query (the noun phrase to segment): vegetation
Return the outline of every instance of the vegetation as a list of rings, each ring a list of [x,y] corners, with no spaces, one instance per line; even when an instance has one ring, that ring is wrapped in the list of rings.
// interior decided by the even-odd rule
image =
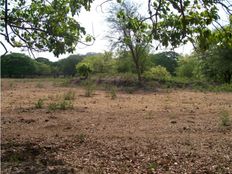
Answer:
[[[94,84],[90,81],[88,81],[84,84],[85,90],[85,96],[87,97],[91,97],[93,95],[95,88]]]
[[[74,100],[75,98],[75,92],[73,91],[68,91],[68,92],[64,94],[64,100]]]
[[[23,78],[28,77],[76,77],[81,80],[89,79],[90,74],[100,81],[107,81],[111,78],[112,83],[129,85],[125,82],[134,81],[135,75],[140,85],[145,86],[147,81],[157,81],[164,84],[168,87],[177,86],[198,86],[199,89],[220,90],[231,91],[231,86],[224,83],[230,84],[232,80],[232,44],[231,36],[232,28],[232,15],[228,15],[229,23],[217,29],[211,30],[206,27],[214,21],[218,21],[218,9],[216,5],[224,7],[226,11],[230,11],[228,5],[221,2],[203,1],[169,1],[148,1],[148,8],[149,14],[140,14],[138,5],[127,1],[114,3],[109,11],[111,12],[107,19],[111,29],[110,33],[108,37],[114,48],[114,52],[94,53],[83,55],[71,55],[64,59],[59,60],[55,62],[51,62],[48,58],[40,57],[33,59],[24,54],[18,53],[12,53],[1,56],[1,77]],[[17,47],[28,48],[32,50],[48,50],[58,56],[66,52],[72,52],[76,43],[86,35],[86,41],[90,41],[91,37],[85,34],[85,30],[73,16],[79,15],[81,7],[89,11],[92,1],[87,1],[83,2],[79,1],[75,3],[69,0],[62,2],[52,1],[49,3],[43,0],[30,2],[22,1],[15,1],[14,5],[9,6],[6,0],[1,3],[2,13],[4,20],[2,24],[5,28],[1,29],[2,35],[5,36],[7,42]],[[151,47],[153,40],[159,43],[155,50],[163,47],[174,48],[189,41],[195,45],[195,51],[189,55],[181,55],[173,51],[167,51],[156,53]],[[12,33],[8,33],[6,25],[12,30]],[[71,81],[69,80],[64,83],[65,87]],[[16,7],[22,7],[26,5],[24,10]],[[60,11],[52,15],[53,11]],[[22,22],[16,22],[19,18]],[[60,27],[55,27],[58,23]],[[216,87],[211,87],[213,83]],[[43,18],[44,22],[39,21]],[[204,3],[203,7],[200,3]]]
[[[170,73],[166,70],[166,68],[159,65],[157,66],[152,68],[148,71],[144,72],[144,77],[149,80],[154,79],[168,79],[170,77]]]
[[[48,109],[49,111],[62,110],[72,109],[73,107],[73,105],[71,101],[63,100],[62,101],[50,103],[48,107]]]
[[[39,99],[35,104],[35,108],[39,109],[43,108],[44,103],[42,99]]]
[[[223,127],[226,127],[231,126],[232,123],[231,120],[229,113],[226,111],[222,111],[220,114],[220,123],[221,121],[220,125]]]

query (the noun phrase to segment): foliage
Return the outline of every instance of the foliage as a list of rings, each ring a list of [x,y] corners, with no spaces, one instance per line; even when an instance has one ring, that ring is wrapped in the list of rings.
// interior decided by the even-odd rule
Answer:
[[[166,51],[168,52],[164,52],[150,55],[151,62],[156,65],[159,65],[166,68],[168,72],[172,75],[175,75],[176,73],[176,69],[178,65],[178,58],[181,56],[177,53],[172,51]]]
[[[189,56],[181,57],[178,61],[178,67],[176,68],[176,72],[177,76],[182,77],[189,78],[202,79],[203,77],[201,70],[202,71],[201,63],[197,58],[196,56],[192,55],[193,56]]]
[[[121,52],[119,52],[119,54],[116,60],[116,68],[118,73],[134,73],[136,72],[135,69],[132,59],[132,58],[129,52],[123,51]]]
[[[78,64],[80,61],[81,63],[82,57],[81,55],[70,55],[70,56],[66,58],[61,60],[56,63],[59,68],[63,74],[63,75],[68,76],[73,76],[77,73],[76,64]]]
[[[79,74],[83,79],[87,79],[89,75],[92,71],[92,67],[87,63],[84,63],[82,62],[76,65],[77,72],[79,73]]]
[[[152,68],[148,71],[145,71],[144,74],[145,79],[168,79],[170,77],[170,73],[166,70],[166,68],[159,65],[157,66]]]
[[[48,59],[43,57],[39,57],[35,59],[36,61],[47,65],[52,65],[52,62]]]
[[[198,38],[198,44],[199,58],[202,60],[203,64],[203,72],[208,79],[211,79],[215,81],[227,83],[231,83],[232,79],[232,56],[231,58],[232,52],[232,39],[231,35],[232,31],[232,20],[229,26],[224,26],[224,28],[220,30],[216,30],[211,33],[208,38]],[[205,45],[202,43],[203,41],[207,43],[209,43]]]
[[[115,61],[112,57],[112,53],[110,52],[105,52],[104,54],[100,53],[93,54],[89,55],[86,55],[82,61],[82,63],[86,63],[89,64],[92,69],[93,73],[113,73],[115,70]]]
[[[51,66],[44,63],[39,62],[35,62],[36,70],[36,74],[39,75],[48,75],[46,76],[51,75]]]
[[[28,75],[34,75],[36,71],[36,67],[34,61],[29,57],[24,54],[16,53],[12,53],[1,57],[1,72],[2,76],[13,77],[24,77]]]
[[[142,18],[140,14],[138,12],[138,6],[134,4],[130,4],[129,2],[125,3],[124,2],[119,6],[114,6],[110,11],[111,16],[108,16],[107,20],[110,25],[111,29],[111,33],[108,37],[112,43],[112,47],[117,47],[120,49],[131,52],[130,53],[130,55],[134,64],[136,72],[138,77],[138,81],[141,82],[141,75],[144,70],[143,69],[143,65],[149,51],[150,43],[151,39],[149,35],[145,34],[148,32],[149,26],[146,22],[142,22]],[[112,38],[112,34],[113,36],[117,35],[118,37],[117,38],[113,37]]]
[[[35,0],[31,1],[19,0],[5,0],[0,3],[1,14],[1,25],[0,32],[8,43],[14,47],[27,48],[38,51],[48,51],[53,52],[56,56],[68,52],[72,52],[75,50],[77,43],[82,43],[82,39],[88,42],[94,38],[86,34],[85,28],[81,26],[77,20],[80,13],[84,10],[89,11],[93,0],[64,0],[60,1],[54,0]],[[187,41],[194,42],[193,36],[207,37],[210,29],[206,28],[215,21],[219,19],[219,6],[223,8],[228,14],[231,14],[231,4],[229,1],[195,0],[159,0],[147,0],[148,13],[142,18],[136,14],[134,8],[128,17],[128,8],[125,8],[125,3],[120,0],[116,0],[121,6],[115,15],[126,31],[125,36],[118,39],[129,46],[130,50],[139,49],[142,47],[132,43],[145,44],[154,40],[159,42],[162,46],[169,47],[167,46],[177,47],[178,45],[187,43]],[[131,45],[136,45],[138,46],[132,48]],[[134,60],[137,62],[137,58]]]
[[[36,0],[32,1],[18,0],[6,0],[0,2],[1,14],[1,18],[3,21],[1,24],[4,28],[0,30],[2,35],[4,35],[7,42],[14,47],[20,47],[27,48],[38,51],[46,51],[53,52],[57,56],[64,53],[69,52],[69,53],[74,51],[78,42],[80,42],[82,38],[86,33],[85,28],[81,26],[75,18],[80,13],[81,9],[90,10],[90,5],[94,0],[64,0],[60,1],[54,0],[49,1],[45,0]],[[87,35],[85,39],[87,41],[91,41],[92,37]]]

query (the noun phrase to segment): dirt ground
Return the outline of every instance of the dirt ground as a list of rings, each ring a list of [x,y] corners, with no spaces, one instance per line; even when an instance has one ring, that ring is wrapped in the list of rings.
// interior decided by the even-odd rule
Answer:
[[[232,173],[232,126],[228,117],[232,118],[232,93],[195,92],[188,90],[160,90],[153,92],[136,91],[132,94],[116,91],[117,97],[112,99],[109,92],[97,89],[92,97],[85,97],[85,89],[78,87],[67,87],[58,85],[52,80],[30,80],[2,79],[1,100],[1,174],[16,173],[41,174],[70,173],[91,174],[110,173],[134,174],[138,173],[181,174],[209,174],[213,173],[224,174]],[[75,92],[75,99],[70,101],[74,107],[66,110],[57,109],[49,110],[49,104],[61,101],[67,91]],[[44,103],[43,108],[36,108],[35,104],[41,98]]]

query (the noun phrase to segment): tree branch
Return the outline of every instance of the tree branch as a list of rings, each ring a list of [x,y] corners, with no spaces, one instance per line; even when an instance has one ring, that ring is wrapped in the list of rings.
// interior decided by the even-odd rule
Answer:
[[[3,47],[5,49],[5,53],[2,55],[0,56],[2,56],[6,55],[8,51],[6,47],[1,40],[0,43]]]

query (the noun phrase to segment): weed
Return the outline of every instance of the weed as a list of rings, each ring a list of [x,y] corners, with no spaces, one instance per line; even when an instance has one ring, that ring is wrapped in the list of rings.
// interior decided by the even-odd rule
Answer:
[[[69,101],[64,100],[56,103],[50,103],[48,107],[49,111],[62,110],[73,109],[73,104]]]
[[[64,100],[74,100],[75,98],[75,92],[73,91],[68,91],[68,92],[64,94]]]
[[[10,89],[14,88],[14,83],[12,82],[10,82],[9,87]]]
[[[112,100],[117,98],[116,89],[115,87],[111,87],[110,90],[110,95]]]
[[[39,99],[35,104],[35,108],[40,109],[43,107],[44,103],[42,99]]]
[[[158,167],[157,163],[151,162],[149,163],[148,164],[147,169],[149,173],[154,173],[154,172],[157,168]]]
[[[86,135],[82,133],[78,135],[77,134],[77,138],[79,142],[80,143],[84,143],[85,139],[86,139]]]
[[[49,111],[53,111],[58,109],[58,107],[57,103],[50,103],[48,107],[48,109]]]
[[[222,127],[227,127],[231,125],[231,120],[228,112],[226,111],[222,111],[220,114],[220,122]]]
[[[93,83],[87,82],[84,87],[85,87],[85,96],[87,97],[91,97],[94,93],[95,87]]]
[[[70,79],[66,79],[62,80],[62,82],[58,85],[61,87],[68,87],[70,84]]]
[[[39,83],[36,84],[35,87],[40,88],[44,88],[44,85],[43,84],[39,82]]]
[[[9,154],[11,155],[7,158],[9,158],[8,161],[12,163],[17,163],[18,164],[22,162],[23,160],[23,159],[22,155],[18,153],[13,153],[15,154]]]
[[[132,94],[137,90],[133,87],[125,87],[124,89],[126,93],[131,94]]]
[[[63,100],[65,101],[63,101],[59,103],[58,104],[58,109],[62,110],[73,109],[73,104],[69,101]]]

